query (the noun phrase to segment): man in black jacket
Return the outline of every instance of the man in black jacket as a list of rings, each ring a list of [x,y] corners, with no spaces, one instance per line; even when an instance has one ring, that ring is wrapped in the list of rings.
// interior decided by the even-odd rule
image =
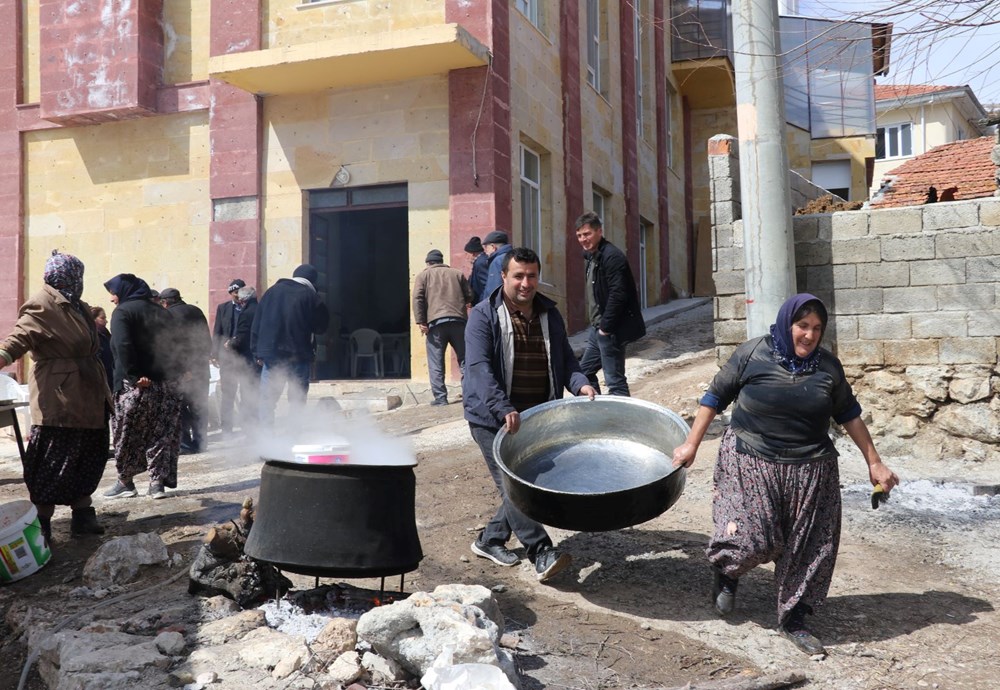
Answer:
[[[257,416],[260,375],[260,368],[254,359],[251,349],[251,334],[258,304],[255,287],[251,286],[240,287],[237,294],[239,310],[236,325],[235,335],[223,343],[224,350],[238,358],[238,362],[234,362],[233,366],[237,372],[236,378],[242,414]]]
[[[212,341],[206,317],[199,307],[184,302],[179,291],[174,288],[167,288],[159,293],[160,304],[177,320],[173,328],[176,347],[175,358],[178,368],[175,374],[179,381],[179,389],[182,401],[180,454],[201,453],[207,444],[207,413],[209,385],[209,363]]]
[[[221,430],[225,434],[231,433],[233,428],[233,413],[237,394],[239,377],[241,369],[239,359],[224,348],[225,342],[235,336],[238,316],[240,310],[237,294],[239,289],[246,285],[242,279],[237,278],[230,281],[227,290],[231,299],[217,306],[212,335],[211,363],[219,368],[219,409]]]
[[[588,320],[591,325],[587,346],[580,360],[580,367],[593,386],[598,389],[597,372],[602,369],[609,394],[626,396],[630,395],[625,369],[625,346],[645,335],[646,331],[634,279],[625,254],[603,237],[602,219],[595,213],[587,212],[576,220],[576,236],[583,249],[586,262],[586,277],[585,292]]]
[[[251,350],[258,365],[262,366],[259,406],[259,422],[268,426],[273,424],[275,407],[287,381],[289,403],[294,407],[303,407],[309,386],[311,365],[314,357],[313,335],[327,332],[329,313],[315,287],[319,278],[318,270],[307,263],[296,268],[291,279],[280,279],[264,293],[259,302],[251,331]]]

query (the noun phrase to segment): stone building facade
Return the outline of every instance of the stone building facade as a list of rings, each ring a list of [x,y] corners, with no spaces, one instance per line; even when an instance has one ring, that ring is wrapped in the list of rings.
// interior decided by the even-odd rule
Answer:
[[[824,345],[837,353],[854,383],[883,452],[949,452],[978,459],[996,458],[1000,445],[1000,198],[988,198],[873,211],[865,210],[793,217],[797,289],[818,295],[829,306],[831,321]],[[720,134],[709,141],[709,167],[712,175],[713,269],[715,288],[715,341],[720,364],[746,336],[743,233],[739,197],[739,168],[737,140]],[[797,198],[809,191],[800,185]]]

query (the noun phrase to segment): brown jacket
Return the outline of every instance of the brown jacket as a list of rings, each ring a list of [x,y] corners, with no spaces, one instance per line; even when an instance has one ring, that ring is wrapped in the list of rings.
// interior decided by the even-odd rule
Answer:
[[[15,361],[30,351],[33,362],[29,377],[32,425],[77,428],[98,429],[105,427],[105,406],[112,402],[105,372],[98,356],[100,346],[95,324],[88,306],[81,301],[82,311],[75,309],[61,293],[47,285],[20,308],[18,320],[11,334],[0,344],[0,348]]]
[[[412,304],[415,322],[419,324],[429,324],[440,318],[449,317],[467,320],[467,305],[472,303],[473,295],[467,279],[461,271],[444,264],[431,264],[417,275],[412,293]]]

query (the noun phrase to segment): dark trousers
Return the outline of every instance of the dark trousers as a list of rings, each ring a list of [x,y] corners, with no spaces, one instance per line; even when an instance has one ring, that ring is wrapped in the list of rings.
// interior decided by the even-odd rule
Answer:
[[[480,539],[484,543],[505,544],[513,533],[525,548],[529,559],[533,561],[539,551],[552,545],[552,541],[541,524],[526,516],[511,503],[503,487],[500,470],[493,455],[493,441],[499,429],[470,424],[471,435],[480,449],[488,469],[501,497],[501,504],[495,515],[486,526]]]
[[[180,415],[181,443],[199,452],[207,445],[208,409],[208,393],[209,383],[207,379],[197,378],[184,382],[180,387],[180,396],[181,402]]]
[[[447,388],[445,382],[445,358],[447,345],[451,345],[456,355],[460,368],[464,370],[465,352],[465,341],[464,336],[466,323],[462,321],[449,321],[430,327],[425,337],[425,341],[429,375],[433,395],[435,400],[447,400]]]
[[[605,381],[610,395],[631,396],[625,372],[625,348],[614,334],[601,335],[596,327],[590,326],[588,342],[579,363],[581,370],[599,393],[600,389],[596,375],[598,371],[603,369]]]

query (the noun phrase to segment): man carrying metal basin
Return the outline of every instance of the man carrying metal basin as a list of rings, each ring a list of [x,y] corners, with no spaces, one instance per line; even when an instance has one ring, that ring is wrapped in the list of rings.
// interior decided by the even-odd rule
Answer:
[[[505,546],[512,532],[525,547],[527,556],[533,563],[539,581],[546,581],[570,565],[571,556],[557,552],[543,526],[525,515],[511,503],[503,488],[501,473],[493,454],[493,441],[500,429],[505,427],[508,434],[516,434],[520,426],[520,413],[536,405],[562,397],[564,389],[593,399],[597,392],[581,371],[568,339],[564,321],[552,300],[537,292],[541,264],[537,254],[529,248],[519,247],[502,256],[502,284],[472,309],[466,329],[466,371],[463,381],[464,415],[501,496],[501,505],[480,536],[471,546],[473,553],[506,567],[516,565],[521,558]]]

